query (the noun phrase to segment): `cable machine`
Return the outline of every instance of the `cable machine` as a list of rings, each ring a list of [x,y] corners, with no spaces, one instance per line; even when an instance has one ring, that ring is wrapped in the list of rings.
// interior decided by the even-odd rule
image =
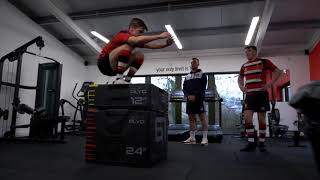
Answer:
[[[15,140],[19,139],[26,140],[36,140],[53,141],[57,140],[61,143],[64,139],[64,132],[65,122],[68,121],[68,117],[64,116],[59,116],[59,108],[60,92],[62,69],[62,64],[51,58],[35,54],[35,53],[27,51],[28,47],[35,44],[39,49],[39,52],[45,46],[42,37],[38,35],[38,37],[30,41],[4,56],[0,60],[0,94],[1,92],[1,86],[5,86],[5,108],[0,110],[0,116],[2,114],[3,121],[8,121],[10,113],[11,115],[10,130],[0,134],[4,134],[1,140]],[[25,53],[52,61],[51,63],[45,63],[39,64],[38,70],[37,85],[35,86],[31,86],[21,85],[21,73],[23,58]],[[36,90],[35,107],[33,108],[25,104],[21,103],[19,95],[19,89]],[[11,72],[8,63],[6,82],[2,81],[2,77],[4,70],[4,63],[7,59],[11,63],[17,62],[16,65],[15,81],[13,81],[13,75],[14,65],[12,65]],[[31,115],[30,124],[21,125],[17,125],[17,113]],[[16,128],[29,128],[29,137],[17,138],[16,135]],[[58,123],[61,123],[61,131],[60,136],[58,139]],[[11,88],[14,88],[14,92],[12,102],[11,101]],[[9,73],[11,74],[10,82],[8,77]],[[2,122],[2,130],[4,125],[5,124],[9,124]],[[10,90],[8,95],[8,86]]]

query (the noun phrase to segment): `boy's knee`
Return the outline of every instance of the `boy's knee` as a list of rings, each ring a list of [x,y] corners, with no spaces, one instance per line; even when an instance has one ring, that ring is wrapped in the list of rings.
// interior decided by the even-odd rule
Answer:
[[[135,58],[138,59],[144,59],[144,54],[141,52],[139,51],[135,53]]]
[[[123,49],[119,52],[119,56],[121,57],[125,57],[129,59],[129,58],[131,55],[131,51],[124,48],[125,49]]]
[[[134,67],[138,68],[143,64],[144,60],[144,54],[141,52],[138,52],[134,53],[134,60],[132,64]]]
[[[133,47],[128,44],[124,44],[122,48],[123,50],[132,51],[133,49]]]
[[[266,129],[267,125],[266,127],[266,123],[259,123],[259,129]]]
[[[253,123],[245,123],[245,128],[248,129],[253,129],[254,127]]]

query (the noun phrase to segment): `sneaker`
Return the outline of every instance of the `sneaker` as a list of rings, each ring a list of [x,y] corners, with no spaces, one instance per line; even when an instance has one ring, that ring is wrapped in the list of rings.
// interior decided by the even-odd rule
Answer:
[[[182,142],[182,143],[187,144],[196,144],[196,139],[191,137],[188,138],[188,139]]]
[[[123,79],[127,82],[131,83],[131,79],[133,79],[128,77],[129,76],[124,76],[124,78]]]
[[[254,152],[256,149],[256,145],[255,147],[254,143],[247,143],[249,144],[244,147],[245,148],[240,149],[240,152]]]
[[[128,82],[121,78],[117,79],[112,83],[115,84],[130,84],[130,82]]]
[[[267,150],[265,144],[262,142],[260,142],[258,146],[259,151],[262,152],[266,152]]]
[[[208,144],[208,139],[204,138],[203,137],[201,144],[201,146],[207,146]]]

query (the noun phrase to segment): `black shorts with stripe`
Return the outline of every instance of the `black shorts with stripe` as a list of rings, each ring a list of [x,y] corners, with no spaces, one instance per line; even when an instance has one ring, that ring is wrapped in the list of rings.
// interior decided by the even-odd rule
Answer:
[[[190,102],[188,101],[186,105],[186,113],[189,114],[200,114],[204,112],[206,112],[205,107],[205,102],[202,100],[198,100],[194,102]]]
[[[112,68],[110,63],[109,54],[106,54],[106,55],[100,58],[97,63],[99,69],[101,73],[105,74],[104,75],[110,76],[114,76],[116,75],[116,71],[115,73]]]
[[[246,94],[244,106],[244,110],[251,110],[255,112],[263,112],[270,111],[270,109],[269,96],[267,91],[263,91],[265,92],[258,92],[247,94]]]

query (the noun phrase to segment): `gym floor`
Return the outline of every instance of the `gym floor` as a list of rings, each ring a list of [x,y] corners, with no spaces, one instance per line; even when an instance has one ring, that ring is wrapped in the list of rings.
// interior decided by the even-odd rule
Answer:
[[[310,145],[306,148],[288,148],[290,142],[282,140],[273,141],[268,143],[269,153],[240,153],[239,149],[242,144],[241,140],[229,136],[225,136],[222,144],[211,144],[207,147],[202,147],[199,145],[185,145],[175,142],[169,142],[169,155],[167,161],[156,165],[152,168],[139,168],[112,166],[97,164],[86,164],[83,157],[84,137],[68,136],[68,143],[64,144],[26,144],[22,143],[8,144],[0,143],[0,180],[36,179],[55,180],[70,179],[100,180],[104,179],[121,180],[129,179],[132,180],[138,179],[169,180],[185,180],[189,179],[206,180],[212,180],[216,179],[225,180],[244,179],[248,180],[252,179],[267,180],[311,180],[320,179],[320,177],[316,169]]]

